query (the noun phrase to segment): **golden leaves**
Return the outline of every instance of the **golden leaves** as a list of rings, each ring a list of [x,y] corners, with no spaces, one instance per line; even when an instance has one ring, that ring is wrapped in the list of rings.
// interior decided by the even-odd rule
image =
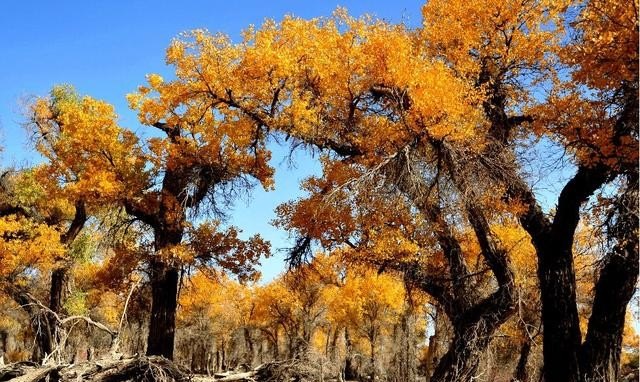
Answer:
[[[27,278],[35,276],[39,272],[45,274],[55,266],[60,259],[64,258],[65,248],[60,242],[60,232],[54,227],[44,224],[36,223],[26,218],[15,215],[10,215],[0,218],[0,263],[0,278],[18,283],[26,282]]]
[[[41,179],[48,178],[59,182],[67,197],[73,200],[84,200],[90,203],[116,198],[129,188],[122,184],[128,180],[139,183],[144,181],[139,178],[144,175],[137,139],[117,125],[117,116],[111,104],[89,97],[79,97],[71,87],[54,87],[49,98],[40,98],[31,106],[33,114],[31,124],[36,136],[36,148],[47,158],[48,163],[39,168],[38,172]],[[52,183],[45,180],[44,184]]]
[[[600,0],[591,0],[582,9],[573,24],[579,33],[578,41],[568,45],[561,53],[563,60],[578,69],[572,73],[574,80],[585,84],[593,88],[605,90],[617,89],[622,81],[638,82],[638,49],[639,44],[638,33],[638,1]]]

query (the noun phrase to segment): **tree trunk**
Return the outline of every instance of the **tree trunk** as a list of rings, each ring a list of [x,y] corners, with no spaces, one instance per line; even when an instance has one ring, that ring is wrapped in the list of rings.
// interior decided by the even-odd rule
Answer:
[[[370,379],[371,381],[375,381],[376,377],[376,360],[375,345],[376,341],[375,328],[373,332],[369,337],[370,347],[370,356],[371,370]]]
[[[417,372],[417,350],[416,352],[417,343],[415,334],[416,330],[415,324],[416,318],[414,314],[413,303],[409,301],[405,307],[394,334],[394,345],[395,353],[392,362],[392,366],[389,371],[387,377],[390,381],[403,382],[412,382],[416,380]]]
[[[631,240],[628,240],[624,253],[620,254],[615,253],[611,255],[601,272],[595,288],[595,297],[585,342],[582,347],[581,358],[581,376],[583,382],[618,382],[620,363],[620,356],[627,305],[636,289],[639,269],[638,262],[638,239],[636,231]]]
[[[545,382],[575,382],[579,380],[579,351],[581,343],[581,337],[576,297],[576,284],[573,259],[573,244],[575,233],[580,217],[580,207],[589,197],[609,179],[608,171],[602,166],[580,167],[572,179],[567,182],[560,194],[555,215],[552,222],[543,214],[532,193],[523,182],[516,185],[516,193],[528,206],[528,210],[520,216],[521,224],[530,235],[538,257],[538,270],[542,307],[544,375]]]
[[[333,333],[332,339],[331,340],[329,358],[331,362],[335,362],[337,357],[337,342],[339,337],[340,329],[339,327],[336,327]]]
[[[521,348],[520,354],[513,378],[512,377],[512,382],[529,382],[529,378],[526,366],[527,366],[532,344],[530,339],[527,338],[523,344]]]
[[[68,269],[65,267],[61,267],[52,271],[51,279],[50,296],[50,302],[49,307],[52,311],[59,314],[62,310],[65,297],[67,284],[68,280]]]
[[[436,306],[435,316],[433,320],[434,329],[434,333],[429,339],[427,357],[425,368],[426,381],[429,382],[435,368],[437,364],[440,351],[440,345],[443,341],[444,324],[443,315],[442,311]]]
[[[175,320],[177,304],[177,292],[179,280],[179,272],[177,268],[168,265],[157,259],[152,262],[152,303],[146,355],[161,355],[168,359],[173,360],[175,333]]]
[[[345,348],[346,354],[345,359],[344,374],[345,380],[354,380],[358,378],[358,374],[355,369],[353,362],[353,346],[350,335],[349,330],[345,327]]]
[[[514,293],[512,284],[508,284],[501,287],[490,296],[460,314],[453,317],[454,335],[451,345],[438,364],[433,375],[429,381],[433,382],[468,382],[474,379],[482,355],[486,349],[491,339],[491,335],[510,317],[514,309]]]
[[[50,315],[41,310],[34,302],[27,292],[20,288],[14,285],[3,285],[3,291],[10,296],[23,309],[29,318],[30,324],[34,337],[34,347],[31,356],[32,362],[40,363],[47,354],[51,354],[53,347],[53,334],[51,330],[51,326],[49,320],[51,319]]]
[[[45,315],[38,315],[31,317],[31,324],[35,337],[35,345],[32,353],[31,360],[37,363],[41,363],[47,354],[51,354],[53,347],[53,334],[50,330],[48,319]]]
[[[274,361],[278,361],[280,357],[279,356],[279,341],[278,330],[276,326],[274,334],[273,350],[273,353]]]
[[[639,271],[638,234],[639,221],[638,216],[638,175],[636,171],[627,175],[628,183],[622,194],[615,200],[612,212],[615,216],[615,223],[609,227],[608,234],[617,241],[605,261],[595,286],[595,295],[585,341],[581,349],[580,357],[581,377],[584,382],[614,382],[618,380],[620,364],[620,356],[627,306],[636,289]]]
[[[254,346],[252,337],[250,331],[250,329],[246,327],[243,328],[245,342],[246,352],[244,361],[247,365],[252,366],[254,361]]]
[[[576,300],[574,265],[570,246],[564,250],[554,249],[547,251],[542,250],[538,263],[538,276],[540,284],[542,308],[542,320],[544,328],[543,343],[543,351],[545,378],[545,382],[573,382],[578,380],[578,357],[577,350],[580,346],[581,338]]]

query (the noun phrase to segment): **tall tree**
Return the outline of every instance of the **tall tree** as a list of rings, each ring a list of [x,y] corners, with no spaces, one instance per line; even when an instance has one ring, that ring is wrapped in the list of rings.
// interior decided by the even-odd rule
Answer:
[[[248,30],[242,43],[231,46],[226,38],[195,32],[192,40],[176,41],[170,49],[170,59],[191,75],[195,88],[207,89],[210,100],[233,107],[242,119],[329,153],[328,162],[341,162],[355,170],[335,186],[358,183],[356,179],[374,179],[408,199],[425,220],[431,222],[440,247],[448,254],[453,280],[465,279],[469,268],[461,261],[452,227],[463,218],[475,233],[485,259],[501,287],[492,301],[501,303],[506,316],[511,310],[513,276],[503,248],[490,229],[491,214],[516,217],[532,238],[538,260],[545,336],[546,374],[550,381],[583,378],[579,368],[581,342],[575,296],[575,276],[571,249],[581,207],[595,191],[615,178],[634,188],[637,157],[637,18],[634,5],[613,1],[577,3],[550,1],[453,3],[433,0],[424,5],[424,26],[416,31],[367,18],[351,19],[340,9],[334,18],[307,21],[288,17],[279,24],[268,22],[259,29]],[[519,149],[534,136],[544,136],[570,151],[578,172],[560,194],[553,219],[543,212],[527,178],[520,172]],[[624,312],[636,279],[633,263],[637,250],[633,240],[623,240],[630,264],[620,275],[625,282],[616,287],[618,310]],[[614,41],[617,63],[610,65],[597,46]],[[209,70],[219,62],[228,62],[237,82]],[[456,215],[443,210],[447,200],[457,202]],[[567,24],[577,7],[580,11],[575,23]],[[487,327],[497,327],[505,316],[490,314],[499,320]],[[593,315],[593,331],[606,325],[596,325],[599,314]],[[503,196],[511,205],[497,208]],[[608,330],[619,333],[620,321]],[[460,340],[462,348],[473,342]],[[577,31],[577,40],[566,42]],[[550,96],[539,96],[550,87]],[[322,228],[311,232],[322,237]],[[616,240],[613,228],[607,235]],[[331,188],[322,191],[333,197]],[[459,296],[467,295],[461,285]]]
[[[267,253],[269,245],[258,236],[245,241],[239,239],[237,228],[219,229],[219,222],[208,222],[195,226],[189,221],[205,204],[211,213],[223,213],[235,194],[248,189],[252,184],[251,176],[270,189],[272,171],[268,164],[269,154],[261,137],[254,139],[252,126],[237,124],[232,113],[221,110],[215,113],[200,101],[184,102],[181,93],[182,79],[165,84],[158,75],[149,75],[150,87],[141,87],[139,93],[130,97],[131,105],[139,110],[141,121],[157,130],[163,136],[150,138],[143,145],[134,133],[117,125],[115,112],[109,104],[89,97],[67,96],[74,93],[66,87],[62,92],[74,102],[59,102],[57,98],[61,88],[55,88],[51,97],[38,99],[33,105],[34,120],[40,142],[39,149],[51,160],[50,171],[52,177],[69,183],[68,192],[92,195],[103,205],[119,206],[152,231],[152,256],[148,257],[152,295],[152,302],[147,353],[172,358],[173,354],[178,289],[181,266],[193,264],[207,266],[217,264],[244,277],[250,277],[260,256]],[[70,169],[82,174],[81,179],[74,176]],[[167,97],[174,98],[166,103]]]
[[[611,0],[568,3],[548,2],[468,3],[461,7],[452,7],[444,2],[430,2],[424,7],[425,39],[443,59],[461,68],[461,73],[486,92],[482,110],[489,125],[487,149],[469,163],[495,169],[493,178],[507,187],[507,199],[524,206],[518,217],[523,227],[529,234],[537,253],[544,333],[545,378],[549,381],[616,380],[625,308],[634,291],[638,273],[637,223],[637,198],[631,189],[637,189],[638,127],[638,3]],[[614,179],[618,181],[613,206],[623,204],[625,212],[612,208],[611,219],[626,226],[624,237],[614,228],[602,233],[611,243],[596,285],[596,293],[586,341],[582,343],[578,316],[573,245],[581,208],[595,192]],[[553,217],[545,214],[535,193],[524,175],[516,170],[521,164],[515,160],[518,150],[531,134],[546,137],[571,154],[576,171],[560,192]],[[460,45],[456,43],[451,24],[473,38]],[[469,15],[480,15],[477,23],[464,23],[457,20],[470,20]],[[547,80],[549,87],[537,86]],[[599,308],[607,300],[606,310]]]

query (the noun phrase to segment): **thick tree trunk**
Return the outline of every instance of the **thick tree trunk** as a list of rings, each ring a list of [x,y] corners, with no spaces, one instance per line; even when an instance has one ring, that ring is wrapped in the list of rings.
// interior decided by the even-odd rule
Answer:
[[[542,250],[538,262],[538,276],[540,285],[542,308],[542,320],[544,328],[543,345],[543,352],[545,376],[545,382],[572,382],[578,380],[578,357],[577,350],[580,346],[581,338],[578,312],[576,302],[575,279],[573,257],[570,246],[564,249],[554,248],[547,251]]]
[[[65,267],[61,267],[52,271],[51,279],[50,296],[50,302],[49,307],[53,312],[58,313],[62,312],[64,301],[66,296],[66,292],[68,279],[68,269]]]
[[[53,340],[54,334],[50,330],[50,326],[47,319],[46,320],[42,314],[39,318],[33,317],[31,325],[35,336],[35,345],[32,353],[31,360],[37,363],[41,363],[47,355],[52,353],[53,347]]]
[[[573,259],[573,240],[580,217],[580,206],[610,178],[607,170],[601,166],[580,167],[575,175],[565,186],[560,194],[555,216],[552,223],[545,217],[530,190],[523,184],[517,186],[519,198],[529,204],[529,210],[519,218],[523,226],[531,236],[538,258],[538,275],[540,287],[542,307],[542,321],[544,329],[543,344],[544,372],[545,382],[573,382],[579,380],[579,353],[581,337],[576,299],[576,284]]]
[[[617,243],[609,254],[601,270],[595,286],[595,295],[585,341],[581,349],[580,359],[581,365],[581,377],[584,382],[593,382],[598,381],[613,382],[618,380],[620,364],[620,356],[627,306],[636,289],[639,271],[638,202],[638,171],[627,174],[627,187],[614,203],[613,213],[615,217],[613,225],[609,227],[609,235],[616,239]]]
[[[179,270],[157,259],[153,261],[151,268],[152,274],[151,280],[152,294],[152,303],[146,355],[161,355],[168,359],[173,360],[175,333],[175,323],[177,303],[177,297],[179,278]]]
[[[637,231],[634,233],[630,232],[630,237],[622,247],[621,253],[612,253],[601,271],[595,287],[595,297],[585,342],[581,350],[581,378],[583,382],[618,382],[620,363],[620,356],[627,305],[636,289],[639,269],[638,260],[638,239]]]

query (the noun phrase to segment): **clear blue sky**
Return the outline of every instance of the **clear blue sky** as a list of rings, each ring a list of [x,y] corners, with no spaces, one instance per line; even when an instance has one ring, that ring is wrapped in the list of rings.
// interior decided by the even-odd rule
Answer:
[[[348,1],[342,0],[320,1],[216,1],[212,0],[156,1],[129,0],[95,1],[34,1],[3,1],[0,13],[0,130],[3,148],[2,165],[22,165],[36,162],[39,158],[28,148],[26,136],[20,124],[22,120],[21,103],[30,96],[46,94],[53,85],[63,83],[73,84],[80,93],[106,100],[115,105],[122,125],[143,132],[145,128],[139,125],[134,114],[128,109],[124,96],[142,84],[147,73],[160,73],[169,79],[171,70],[164,63],[164,51],[171,39],[181,32],[197,28],[206,28],[213,32],[223,32],[237,40],[242,29],[251,24],[260,25],[265,18],[281,19],[286,13],[306,18],[329,15],[338,6],[345,6],[354,16],[368,13],[393,22],[403,21],[411,25],[419,24],[422,2],[405,0],[387,1]],[[275,256],[263,262],[264,279],[270,279],[283,270],[282,254],[275,251],[288,245],[287,234],[272,227],[269,223],[274,217],[273,209],[280,203],[300,196],[298,181],[319,170],[315,159],[301,154],[296,157],[296,168],[290,168],[283,160],[283,150],[276,148],[273,163],[277,168],[276,191],[266,193],[257,188],[250,200],[237,202],[230,222],[242,228],[247,236],[259,233],[272,242]]]

